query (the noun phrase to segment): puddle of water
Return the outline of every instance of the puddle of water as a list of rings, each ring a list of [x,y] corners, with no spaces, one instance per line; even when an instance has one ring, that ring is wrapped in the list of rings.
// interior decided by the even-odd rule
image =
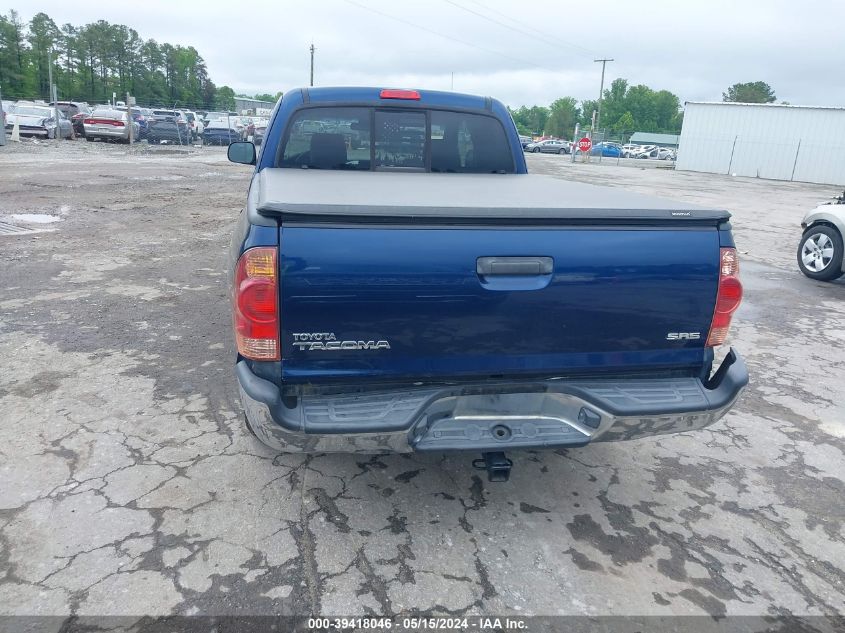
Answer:
[[[23,235],[35,233],[50,232],[54,231],[56,229],[24,227],[0,220],[0,237],[12,235]]]
[[[48,224],[62,221],[62,218],[47,214],[13,214],[9,217],[13,220],[33,224]]]

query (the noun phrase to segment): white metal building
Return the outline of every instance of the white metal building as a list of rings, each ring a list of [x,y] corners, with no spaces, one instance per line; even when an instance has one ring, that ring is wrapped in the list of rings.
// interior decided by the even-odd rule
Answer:
[[[845,184],[845,107],[795,106],[789,105],[710,102],[686,102],[676,169],[783,180],[789,180],[839,185]]]
[[[235,104],[235,108],[238,113],[242,113],[244,111],[249,110],[257,114],[257,110],[261,109],[267,111],[271,111],[275,104],[274,102],[261,101],[250,98],[237,96],[234,98]]]

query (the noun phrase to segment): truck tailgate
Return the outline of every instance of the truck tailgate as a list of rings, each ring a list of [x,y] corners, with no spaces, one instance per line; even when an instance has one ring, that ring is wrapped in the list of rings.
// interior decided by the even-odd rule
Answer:
[[[704,362],[704,344],[713,311],[718,279],[719,234],[716,226],[553,226],[541,228],[443,227],[298,225],[292,222],[281,229],[281,331],[283,379],[292,382],[327,382],[346,377],[399,378],[432,378],[529,374],[622,373],[632,370],[664,368],[700,368]],[[685,335],[671,341],[670,333]]]
[[[347,378],[436,380],[534,375],[622,374],[663,369],[694,375],[710,358],[704,346],[716,301],[720,247],[720,226],[730,214],[626,192],[541,176],[426,174],[267,169],[258,174],[256,220],[280,226],[280,285],[282,376],[286,382],[327,383]]]

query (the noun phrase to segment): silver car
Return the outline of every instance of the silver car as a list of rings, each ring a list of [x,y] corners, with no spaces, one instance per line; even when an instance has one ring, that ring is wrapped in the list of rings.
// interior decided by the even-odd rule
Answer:
[[[644,150],[635,155],[635,158],[642,159],[675,160],[675,150],[668,148],[656,146],[644,146]]]
[[[843,254],[843,236],[845,236],[845,191],[841,196],[835,197],[833,201],[820,205],[805,215],[801,225],[804,231],[797,250],[797,260],[799,268],[804,275],[815,280],[832,281],[845,274],[845,258]]]
[[[129,143],[129,129],[127,112],[109,108],[97,108],[83,119],[83,123],[86,140],[90,142],[97,140],[107,140]],[[134,138],[138,139],[140,130],[139,123],[132,121]]]
[[[58,133],[61,138],[71,138],[73,134],[72,125],[62,112],[58,110],[58,122],[55,116],[56,112],[53,108],[46,105],[18,102],[6,113],[5,122],[5,127],[7,135],[11,133],[17,123],[20,135],[54,139]]]
[[[524,149],[526,152],[541,153],[569,154],[571,150],[570,144],[568,141],[556,139],[549,139],[526,145]]]

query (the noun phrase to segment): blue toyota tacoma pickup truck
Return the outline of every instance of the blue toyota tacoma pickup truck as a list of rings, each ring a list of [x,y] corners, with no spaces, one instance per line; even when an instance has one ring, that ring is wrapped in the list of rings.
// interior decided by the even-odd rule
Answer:
[[[251,142],[229,145],[230,160],[255,165],[245,208],[240,214],[231,245],[231,296],[237,352],[236,373],[248,427],[261,441],[278,450],[304,452],[479,451],[492,478],[507,477],[505,450],[581,446],[593,441],[622,440],[698,429],[714,423],[731,408],[749,379],[742,359],[731,349],[715,369],[713,349],[723,343],[742,295],[729,213],[528,173],[516,128],[505,107],[494,99],[454,93],[370,88],[310,88],[289,91],[276,105],[259,155]]]

